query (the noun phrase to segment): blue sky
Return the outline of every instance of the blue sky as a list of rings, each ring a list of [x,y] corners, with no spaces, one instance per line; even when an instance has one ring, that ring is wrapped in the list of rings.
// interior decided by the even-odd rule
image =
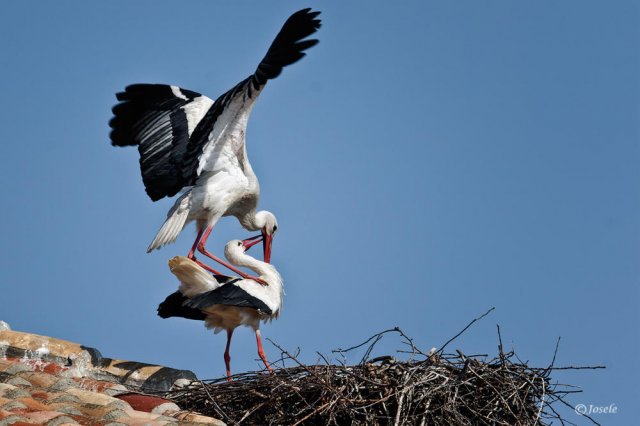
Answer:
[[[496,354],[496,324],[500,324],[505,345],[533,365],[546,366],[561,335],[557,364],[607,365],[607,370],[556,374],[559,380],[585,389],[572,402],[619,407],[618,413],[595,417],[604,424],[631,424],[636,418],[638,372],[629,363],[639,347],[640,215],[640,57],[639,5],[633,1],[347,2],[316,1],[314,8],[322,11],[321,43],[267,86],[253,112],[248,129],[248,153],[262,187],[260,207],[275,212],[279,222],[272,261],[284,276],[287,294],[281,320],[263,327],[263,335],[290,349],[301,348],[303,361],[314,362],[319,353],[356,344],[382,329],[399,326],[423,348],[438,347],[474,317],[495,305],[495,311],[451,345],[466,352]],[[155,315],[156,305],[178,287],[165,262],[175,255],[186,254],[195,235],[193,224],[176,243],[152,254],[144,253],[173,201],[150,202],[143,191],[136,150],[110,147],[108,122],[117,91],[135,82],[171,83],[215,98],[252,72],[287,16],[306,5],[298,2],[146,1],[130,2],[5,2],[0,22],[1,116],[0,173],[3,184],[0,317],[17,329],[67,339],[98,348],[106,356],[191,369],[204,379],[224,375],[224,339],[187,320],[162,320]],[[254,339],[247,328],[235,334],[231,352],[233,372],[258,368]],[[234,218],[219,223],[208,245],[220,255],[227,240],[248,236]],[[392,338],[378,345],[380,354],[393,352],[400,343]],[[569,410],[566,418],[579,424],[582,420]],[[277,351],[268,343],[266,353],[275,359]]]

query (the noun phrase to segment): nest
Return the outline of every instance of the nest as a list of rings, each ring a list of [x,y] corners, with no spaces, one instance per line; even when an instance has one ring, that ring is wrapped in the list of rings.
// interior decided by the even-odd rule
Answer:
[[[367,348],[361,362],[356,365],[332,362],[321,354],[318,365],[306,365],[298,361],[297,357],[272,342],[283,353],[279,361],[283,367],[270,374],[251,372],[234,376],[231,382],[221,379],[193,383],[188,387],[166,395],[183,408],[221,419],[230,425],[249,424],[272,425],[506,425],[547,425],[554,418],[565,424],[554,405],[569,405],[563,398],[576,391],[572,386],[551,383],[550,373],[557,367],[534,368],[519,360],[513,352],[504,353],[500,342],[498,355],[491,359],[484,355],[468,356],[458,350],[453,354],[443,353],[448,342],[438,351],[422,352],[398,327],[373,336],[365,342],[352,348],[333,351],[342,354],[360,348]],[[398,333],[407,347],[397,352],[408,354],[408,359],[401,361],[391,356],[369,358],[376,343],[387,333]],[[568,368],[602,368],[598,367],[563,367]]]

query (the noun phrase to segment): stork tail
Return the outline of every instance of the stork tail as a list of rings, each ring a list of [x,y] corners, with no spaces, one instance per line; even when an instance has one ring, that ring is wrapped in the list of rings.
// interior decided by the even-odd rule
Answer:
[[[189,207],[191,196],[191,191],[188,191],[178,199],[172,208],[168,213],[166,220],[154,239],[147,249],[148,253],[163,246],[174,242],[185,225],[186,225],[189,214]]]

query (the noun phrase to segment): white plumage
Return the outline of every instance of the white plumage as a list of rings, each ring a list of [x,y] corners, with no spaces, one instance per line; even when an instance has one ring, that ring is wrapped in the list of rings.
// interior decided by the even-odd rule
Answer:
[[[320,27],[319,13],[305,9],[295,13],[286,21],[254,73],[214,101],[196,92],[169,85],[153,84],[137,84],[129,86],[116,96],[121,102],[113,108],[114,116],[110,122],[112,144],[118,146],[138,146],[142,176],[148,196],[154,201],[183,192],[169,212],[165,222],[148,248],[148,252],[174,242],[184,227],[194,220],[197,224],[198,234],[188,256],[213,273],[218,272],[195,259],[195,250],[227,267],[241,276],[262,282],[260,278],[250,276],[207,251],[205,245],[213,227],[223,216],[235,216],[246,230],[262,232],[265,262],[270,262],[272,237],[277,229],[276,217],[268,211],[257,211],[259,195],[259,184],[247,157],[245,139],[248,119],[256,100],[268,81],[278,76],[284,67],[294,63],[305,55],[304,51],[316,44],[318,40],[304,40]]]
[[[230,263],[236,266],[249,268],[269,285],[264,286],[251,279],[232,279],[224,277],[226,283],[221,283],[204,269],[186,257],[180,256],[172,258],[169,262],[170,271],[180,280],[179,292],[183,297],[173,301],[173,306],[169,306],[172,295],[159,307],[160,316],[181,316],[194,319],[203,319],[207,328],[213,329],[216,334],[224,329],[227,333],[227,343],[224,355],[227,375],[230,376],[230,363],[229,350],[231,338],[235,328],[243,325],[252,328],[255,332],[259,355],[267,369],[271,370],[263,350],[260,335],[260,321],[267,322],[277,318],[281,311],[284,294],[282,279],[273,265],[258,260],[244,253],[249,248],[261,240],[233,240],[225,245],[225,256]],[[204,314],[201,318],[191,310],[198,310]],[[178,300],[181,306],[175,306]]]

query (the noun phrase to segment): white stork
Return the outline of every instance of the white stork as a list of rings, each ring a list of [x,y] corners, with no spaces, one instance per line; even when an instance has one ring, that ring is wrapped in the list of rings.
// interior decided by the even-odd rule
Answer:
[[[271,321],[280,315],[284,293],[281,277],[273,265],[258,260],[246,254],[246,250],[261,240],[233,240],[225,245],[225,256],[231,264],[250,268],[269,286],[263,286],[250,279],[243,279],[221,276],[213,276],[187,257],[179,256],[172,258],[169,262],[170,271],[180,280],[179,290],[168,297],[158,306],[158,315],[163,318],[178,317],[205,321],[205,326],[217,333],[225,329],[227,333],[227,341],[224,356],[227,377],[231,377],[229,349],[233,332],[240,325],[251,327],[255,332],[259,356],[268,370],[272,371],[263,350],[259,326],[261,321]]]
[[[252,107],[269,79],[276,78],[285,66],[292,64],[305,56],[304,51],[318,43],[316,39],[304,40],[320,27],[319,12],[303,9],[290,16],[274,40],[255,72],[214,101],[198,93],[175,86],[156,84],[133,84],[115,96],[120,102],[112,108],[114,116],[110,121],[112,146],[138,146],[142,178],[148,196],[154,201],[185,191],[169,211],[165,222],[148,248],[147,253],[173,242],[188,223],[196,220],[198,233],[188,257],[215,274],[220,273],[195,259],[195,250],[227,267],[244,278],[253,278],[207,251],[205,245],[214,225],[223,216],[235,216],[244,228],[250,231],[260,230],[263,236],[264,260],[270,262],[272,238],[277,229],[277,220],[270,211],[257,211],[259,184],[247,157],[245,138],[247,123]]]

